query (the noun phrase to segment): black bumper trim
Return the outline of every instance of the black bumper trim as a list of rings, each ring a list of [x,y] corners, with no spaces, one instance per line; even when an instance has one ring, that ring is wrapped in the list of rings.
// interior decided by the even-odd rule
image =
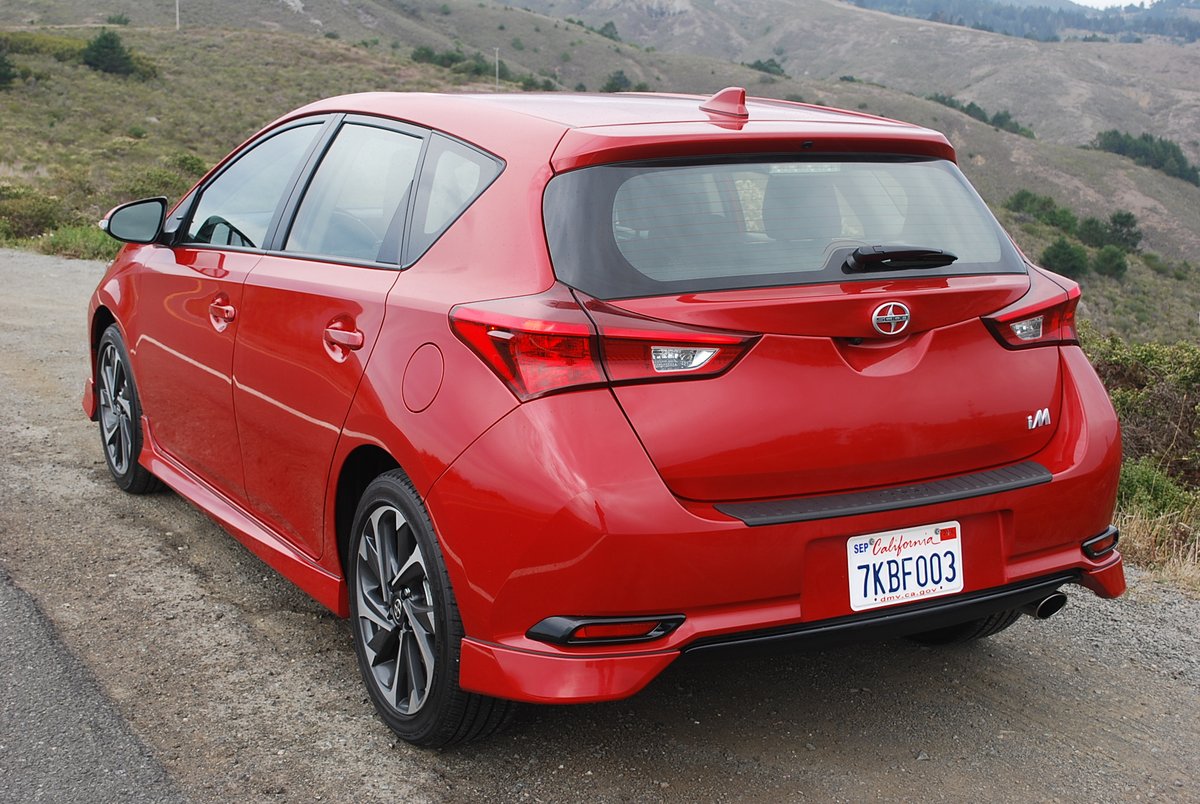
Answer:
[[[843,494],[782,500],[716,504],[715,509],[750,526],[773,525],[851,516],[937,504],[999,493],[1047,483],[1052,480],[1052,473],[1039,463],[1029,461],[1002,468],[919,484]]]
[[[859,614],[766,630],[738,633],[700,639],[682,648],[683,654],[703,654],[723,650],[781,647],[791,644],[798,646],[878,639],[888,639],[936,629],[986,617],[1001,611],[1012,610],[1041,599],[1065,584],[1079,582],[1079,572],[1069,572],[1007,586]]]

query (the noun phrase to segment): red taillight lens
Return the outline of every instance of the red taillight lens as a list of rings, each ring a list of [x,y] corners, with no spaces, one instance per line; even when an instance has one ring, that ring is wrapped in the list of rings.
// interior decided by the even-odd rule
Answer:
[[[522,401],[560,390],[615,383],[712,377],[729,369],[756,342],[757,336],[699,329],[636,316],[613,306],[584,297],[582,306],[569,289],[557,284],[544,294],[456,306],[450,313],[451,326],[458,337],[474,350]]]
[[[1001,344],[1010,349],[1020,349],[1052,345],[1073,344],[1078,342],[1075,313],[1080,297],[1079,287],[1075,285],[1066,290],[1037,274],[1029,293],[1013,305],[983,320]]]
[[[590,322],[566,288],[557,285],[544,295],[507,299],[454,308],[450,315],[453,330],[508,386],[519,399],[525,400],[566,388],[602,384],[607,380],[598,362],[597,340]]]

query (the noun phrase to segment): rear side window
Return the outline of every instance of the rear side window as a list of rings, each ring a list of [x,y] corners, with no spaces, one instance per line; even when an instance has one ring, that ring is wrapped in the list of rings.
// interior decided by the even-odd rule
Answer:
[[[495,158],[450,138],[435,134],[431,139],[423,165],[405,263],[414,263],[500,174],[503,164]]]
[[[228,167],[203,190],[185,235],[183,242],[247,248],[260,248],[284,193],[290,189],[296,174],[322,126],[323,121],[286,129],[253,146]]]
[[[846,274],[841,265],[857,246],[900,245],[949,251],[959,259],[941,268],[888,272],[888,277],[1022,272],[1025,266],[998,224],[953,163],[940,160],[884,160],[874,161],[799,161],[599,166],[566,173],[552,180],[545,193],[544,214],[553,263],[560,280],[603,299],[709,290],[878,279],[880,273]]]

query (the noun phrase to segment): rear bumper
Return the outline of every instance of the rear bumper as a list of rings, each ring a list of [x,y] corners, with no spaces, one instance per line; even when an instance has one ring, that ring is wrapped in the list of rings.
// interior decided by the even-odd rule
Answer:
[[[667,489],[609,392],[602,389],[551,396],[521,405],[474,442],[431,487],[426,501],[440,540],[466,632],[459,678],[464,688],[494,696],[540,702],[601,701],[631,696],[682,653],[751,640],[813,639],[822,634],[864,638],[877,632],[934,628],[952,618],[971,619],[986,605],[1016,606],[1008,591],[1046,583],[1079,583],[1104,598],[1124,592],[1123,567],[1116,551],[1096,558],[1084,553],[1083,544],[1105,531],[1111,521],[1120,459],[1120,438],[1110,403],[1080,351],[1064,349],[1065,383],[1061,424],[1048,448],[1029,458],[1047,469],[1051,480],[963,499],[939,498],[908,508],[857,511],[838,517],[750,525],[713,505],[680,500]],[[961,523],[965,585],[962,592],[923,603],[855,613],[849,608],[847,538],[949,521]],[[683,614],[684,623],[660,639],[624,645],[555,645],[529,638],[529,628],[549,617],[652,617]]]
[[[636,694],[680,656],[807,647],[833,643],[892,638],[927,631],[1009,610],[1040,600],[1066,584],[1080,583],[1103,597],[1117,597],[1125,588],[1121,556],[1116,553],[1107,566],[1084,572],[1068,572],[1003,587],[852,616],[758,631],[750,631],[698,639],[676,650],[620,654],[567,656],[518,649],[468,638],[463,641],[460,668],[461,687],[495,697],[538,703],[587,703],[621,699]]]

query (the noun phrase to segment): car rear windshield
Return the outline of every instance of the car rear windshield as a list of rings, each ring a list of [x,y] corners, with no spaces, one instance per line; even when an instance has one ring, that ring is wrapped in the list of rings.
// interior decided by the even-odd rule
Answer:
[[[589,167],[554,177],[544,195],[544,215],[553,267],[560,280],[598,298],[609,299],[729,289],[838,282],[896,277],[1024,272],[1024,263],[997,222],[955,165],[944,160],[879,157],[868,159],[686,163],[635,163]],[[880,246],[942,250],[957,257],[951,264],[879,272],[880,262],[867,272],[853,272],[844,265],[855,248]]]

